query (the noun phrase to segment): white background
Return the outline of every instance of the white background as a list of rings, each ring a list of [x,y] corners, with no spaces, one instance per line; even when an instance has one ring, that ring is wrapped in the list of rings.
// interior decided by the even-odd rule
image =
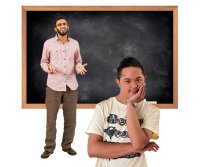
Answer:
[[[156,153],[151,152],[147,154],[147,160],[150,167],[181,167],[183,166],[196,167],[200,166],[199,154],[200,144],[199,145],[200,137],[200,112],[199,105],[200,101],[198,100],[200,81],[199,69],[200,65],[199,60],[199,36],[200,29],[199,22],[200,9],[197,0],[185,0],[181,1],[175,0],[112,0],[90,0],[86,1],[82,0],[75,0],[71,1],[63,0],[17,0],[19,1],[6,0],[1,4],[0,11],[1,46],[0,53],[0,72],[1,76],[0,87],[0,167],[9,167],[16,166],[27,167],[46,166],[50,167],[57,166],[92,167],[95,163],[95,158],[89,158],[87,154],[87,135],[84,133],[93,114],[93,109],[78,109],[77,114],[77,124],[75,140],[73,146],[78,152],[78,156],[72,157],[61,151],[61,146],[60,146],[63,128],[62,112],[58,116],[57,126],[58,130],[57,135],[57,146],[54,154],[44,161],[40,156],[43,150],[45,134],[45,126],[46,116],[45,109],[21,109],[21,64],[22,60],[21,47],[21,6],[44,5],[61,5],[65,6],[72,5],[77,6],[86,5],[92,5],[96,6],[103,5],[143,5],[147,6],[164,5],[178,5],[178,43],[179,47],[178,52],[178,95],[179,105],[178,109],[161,109],[160,132],[160,139],[157,141],[160,146],[160,150]]]

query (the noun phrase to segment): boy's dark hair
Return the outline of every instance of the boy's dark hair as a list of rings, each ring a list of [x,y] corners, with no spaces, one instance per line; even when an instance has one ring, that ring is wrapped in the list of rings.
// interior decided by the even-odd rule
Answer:
[[[54,20],[54,27],[56,27],[56,24],[58,20],[62,19],[66,20],[67,24],[68,22],[68,21],[66,17],[62,16],[58,17]]]
[[[120,79],[121,75],[122,69],[128,67],[137,67],[141,69],[143,74],[144,75],[145,75],[143,66],[142,65],[136,58],[132,57],[127,57],[123,59],[120,63],[117,69],[117,78]]]

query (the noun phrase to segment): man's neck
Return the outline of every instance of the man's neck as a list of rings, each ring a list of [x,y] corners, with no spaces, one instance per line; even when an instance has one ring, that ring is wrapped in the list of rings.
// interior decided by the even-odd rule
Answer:
[[[58,34],[57,35],[60,41],[64,43],[68,41],[68,36],[66,35],[62,36]]]

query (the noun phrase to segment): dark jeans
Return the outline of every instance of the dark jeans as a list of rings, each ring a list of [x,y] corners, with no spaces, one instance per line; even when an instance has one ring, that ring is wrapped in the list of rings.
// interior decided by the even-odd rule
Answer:
[[[76,120],[76,108],[78,97],[78,90],[71,90],[68,88],[66,92],[64,91],[55,91],[48,87],[46,89],[46,97],[45,102],[47,110],[47,114],[46,133],[45,145],[44,149],[50,152],[53,152],[56,146],[56,124],[57,114],[61,103],[63,103],[63,107],[64,125],[64,129],[62,141],[61,145],[63,150],[70,148],[71,148],[71,144],[73,141],[74,136],[75,132]]]

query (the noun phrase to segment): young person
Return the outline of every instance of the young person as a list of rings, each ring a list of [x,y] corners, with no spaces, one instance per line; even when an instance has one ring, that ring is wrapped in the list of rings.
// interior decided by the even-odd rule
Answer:
[[[128,57],[123,59],[117,69],[117,77],[116,82],[120,89],[119,94],[97,104],[94,113],[93,117],[86,132],[89,134],[88,143],[88,153],[90,157],[97,157],[96,167],[120,167],[124,166],[129,167],[146,167],[147,165],[144,153],[146,151],[156,151],[160,148],[155,142],[151,142],[150,139],[158,139],[159,135],[159,108],[145,100],[146,85],[145,87],[147,77],[146,76],[142,65],[137,59],[132,57]]]

